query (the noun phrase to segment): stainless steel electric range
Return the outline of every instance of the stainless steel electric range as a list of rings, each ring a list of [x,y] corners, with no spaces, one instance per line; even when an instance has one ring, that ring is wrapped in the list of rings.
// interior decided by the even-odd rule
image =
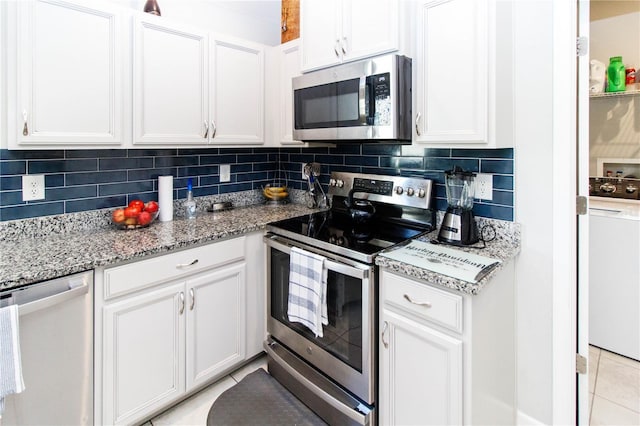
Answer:
[[[264,346],[269,358],[269,372],[329,424],[376,424],[378,319],[378,273],[374,258],[380,251],[433,230],[435,226],[435,212],[431,207],[432,181],[420,178],[335,172],[330,177],[328,194],[332,197],[331,209],[273,223],[267,227],[268,307],[267,329],[269,336]],[[290,253],[293,246],[324,257],[327,270],[327,302],[328,324],[323,327],[323,337],[318,337],[299,322],[290,322],[287,313],[289,289]]]

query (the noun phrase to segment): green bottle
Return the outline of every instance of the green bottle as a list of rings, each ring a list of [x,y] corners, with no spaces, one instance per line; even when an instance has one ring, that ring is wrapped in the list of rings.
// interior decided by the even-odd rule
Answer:
[[[626,76],[625,67],[622,61],[622,56],[610,57],[610,62],[607,69],[607,92],[614,92],[625,91],[626,81]]]

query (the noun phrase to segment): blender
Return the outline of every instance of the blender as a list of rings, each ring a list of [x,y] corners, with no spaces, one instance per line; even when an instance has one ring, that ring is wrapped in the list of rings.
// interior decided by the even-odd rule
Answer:
[[[479,241],[478,231],[472,210],[475,190],[475,173],[467,172],[456,166],[453,170],[445,171],[445,183],[448,206],[442,222],[438,236],[438,241],[456,245],[470,245]]]

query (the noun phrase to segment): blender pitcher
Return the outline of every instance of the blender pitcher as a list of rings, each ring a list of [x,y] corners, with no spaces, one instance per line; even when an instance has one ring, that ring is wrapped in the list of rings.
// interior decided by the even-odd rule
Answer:
[[[475,173],[464,171],[457,166],[452,170],[445,172],[445,183],[448,206],[439,232],[438,241],[456,245],[468,245],[473,244],[479,241],[477,228],[474,216],[472,211],[475,191]]]

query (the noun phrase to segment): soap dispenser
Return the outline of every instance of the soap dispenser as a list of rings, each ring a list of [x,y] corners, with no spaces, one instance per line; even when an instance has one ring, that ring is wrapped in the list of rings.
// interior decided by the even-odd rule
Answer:
[[[189,178],[187,184],[187,199],[184,204],[185,210],[185,214],[186,218],[190,219],[194,219],[196,216],[196,203],[193,197],[192,184],[192,180],[193,179]]]

